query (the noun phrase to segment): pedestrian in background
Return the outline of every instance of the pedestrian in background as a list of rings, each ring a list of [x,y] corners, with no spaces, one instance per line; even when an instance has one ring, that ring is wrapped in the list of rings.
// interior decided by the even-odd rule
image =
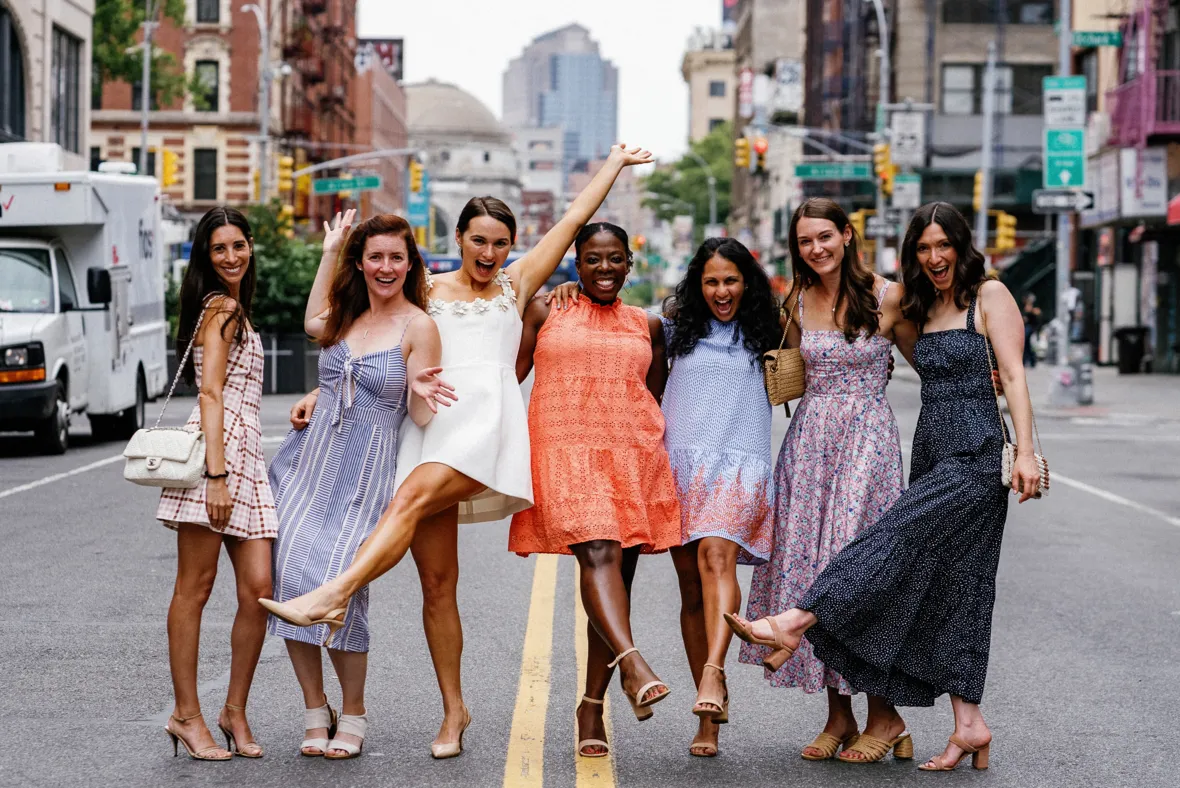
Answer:
[[[806,392],[794,412],[779,455],[775,473],[775,536],[770,561],[754,569],[746,614],[751,620],[793,608],[833,556],[882,515],[902,493],[903,471],[898,425],[885,394],[894,342],[911,361],[917,328],[902,315],[902,287],[873,274],[860,260],[857,235],[844,211],[832,200],[814,197],[801,204],[791,220],[788,238],[795,279],[784,306],[791,315],[787,342],[802,351],[806,369]],[[772,687],[798,687],[808,694],[826,690],[829,712],[824,730],[801,753],[806,760],[826,760],[838,756],[843,760],[871,760],[867,753],[853,746],[860,730],[851,705],[852,684],[818,659],[806,640],[785,664],[769,657],[766,647],[744,644],[738,659],[749,664],[765,663]],[[866,743],[899,717],[895,709],[881,697],[869,696]]]
[[[368,542],[345,571],[317,589],[285,603],[269,603],[270,611],[296,625],[339,617],[354,593],[397,565],[408,550],[412,552],[423,588],[425,632],[443,696],[444,719],[430,751],[435,758],[452,758],[462,753],[462,735],[471,719],[462,697],[460,672],[463,637],[456,596],[458,570],[457,523],[494,522],[533,505],[526,411],[515,371],[525,305],[554,272],[580,229],[598,210],[623,168],[652,161],[650,152],[616,144],[607,161],[561,219],[532,250],[505,268],[504,264],[516,239],[516,219],[505,203],[492,197],[472,198],[459,215],[455,233],[462,259],[460,269],[433,279],[428,311],[438,325],[442,341],[442,362],[459,400],[421,429],[408,424],[399,447],[395,494]]]
[[[745,246],[733,239],[710,238],[698,249],[668,304],[663,322],[670,370],[662,404],[666,422],[665,444],[669,454],[680,500],[682,546],[671,550],[681,593],[681,630],[698,694],[692,712],[699,717],[698,731],[689,749],[694,756],[711,757],[718,753],[718,725],[728,722],[729,702],[724,663],[731,636],[720,615],[740,610],[741,592],[736,573],[737,564],[762,564],[771,556],[774,508],[771,457],[771,407],[766,393],[761,356],[779,345],[779,310],[767,275]]]
[[[1007,508],[1007,490],[1000,479],[1004,434],[992,385],[991,340],[1015,428],[1019,450],[1012,471],[1012,488],[1025,502],[1038,490],[1039,470],[1033,455],[1032,412],[1022,364],[1023,319],[1014,298],[1000,281],[986,280],[983,255],[972,245],[970,229],[961,214],[947,203],[932,203],[916,211],[903,242],[904,314],[921,328],[913,358],[922,382],[922,408],[914,438],[910,486],[880,520],[835,556],[794,609],[753,623],[731,616],[730,625],[743,639],[782,651],[775,660],[788,659],[806,634],[820,660],[843,675],[852,686],[898,705],[930,706],[941,694],[950,694],[956,727],[944,752],[919,767],[925,770],[950,770],[970,753],[977,769],[988,765],[991,736],[979,708],[987,670],[996,575]],[[875,755],[912,746],[900,717],[871,747]]]
[[[664,418],[659,405],[667,373],[661,319],[618,300],[633,263],[627,233],[616,225],[602,222],[585,225],[574,240],[580,293],[564,308],[549,307],[549,299],[535,298],[525,309],[523,334],[517,364],[517,377],[522,383],[536,364],[529,404],[529,426],[534,506],[513,516],[508,548],[524,557],[534,553],[575,555],[580,569],[581,596],[588,617],[586,688],[576,713],[578,755],[600,758],[608,754],[602,704],[616,663],[621,670],[623,690],[639,720],[652,717],[651,706],[670,695],[668,687],[661,682],[635,647],[630,620],[630,592],[639,554],[662,552],[680,544],[680,511],[668,456],[663,444]]]
[[[170,664],[176,704],[166,729],[176,748],[179,741],[195,760],[226,760],[236,755],[258,759],[264,752],[254,740],[244,711],[265,635],[266,612],[257,600],[271,594],[271,549],[278,528],[272,492],[267,479],[260,420],[264,359],[262,341],[249,322],[256,280],[252,232],[246,217],[233,208],[212,208],[196,226],[192,250],[179,295],[178,357],[182,357],[195,336],[194,346],[181,375],[191,386],[199,381],[199,400],[184,428],[204,431],[206,442],[206,482],[191,489],[164,489],[156,517],[177,531],[178,570],[168,618]],[[238,606],[231,634],[231,668],[226,701],[217,722],[226,739],[226,750],[216,746],[202,718],[197,685],[199,638],[203,611],[214,584],[222,545],[234,566]]]
[[[1024,337],[1023,366],[1031,368],[1036,368],[1037,358],[1033,340],[1040,326],[1042,311],[1036,304],[1036,295],[1030,292],[1024,295],[1022,309],[1024,325]]]
[[[427,315],[426,268],[407,222],[396,215],[378,215],[351,229],[354,210],[326,225],[323,253],[306,309],[305,331],[320,343],[319,384],[310,419],[302,419],[306,405],[293,410],[293,426],[269,468],[280,522],[274,561],[274,599],[281,602],[317,588],[350,563],[392,497],[396,468],[399,430],[406,413],[420,427],[429,422],[439,405],[448,406],[454,395],[440,377],[441,340],[434,322]],[[368,724],[364,697],[369,645],[367,586],[350,598],[343,620],[302,628],[271,616],[268,631],[284,638],[304,699],[305,738],[300,754],[343,760],[360,754]],[[338,719],[324,692],[321,645],[326,646],[342,688],[342,713]]]

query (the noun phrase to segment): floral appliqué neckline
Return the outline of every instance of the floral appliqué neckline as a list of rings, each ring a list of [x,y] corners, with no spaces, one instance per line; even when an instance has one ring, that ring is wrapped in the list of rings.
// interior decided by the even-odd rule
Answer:
[[[501,311],[507,311],[515,307],[517,300],[510,278],[502,269],[493,281],[501,287],[502,293],[489,300],[478,298],[473,301],[447,301],[439,299],[430,299],[428,306],[428,314],[435,316],[448,312],[456,316],[463,316],[471,314],[479,315],[487,313],[493,307]],[[428,276],[427,283],[428,290],[432,290],[434,285],[433,278]]]

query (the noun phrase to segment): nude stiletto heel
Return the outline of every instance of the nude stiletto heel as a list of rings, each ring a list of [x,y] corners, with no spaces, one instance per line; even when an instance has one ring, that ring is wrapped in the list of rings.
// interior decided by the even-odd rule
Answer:
[[[633,696],[624,689],[623,691],[629,702],[637,719],[642,722],[654,715],[650,707],[669,696],[670,690],[665,683],[657,679],[642,686],[637,693]],[[612,669],[618,665],[621,660],[632,653],[639,653],[638,648],[632,647],[617,655],[614,660],[607,664]],[[664,692],[658,693],[650,699],[643,700],[648,691],[657,687],[664,687]]]
[[[434,759],[446,759],[456,757],[462,754],[463,750],[462,744],[465,731],[471,723],[471,715],[465,708],[466,720],[460,731],[458,741],[453,743],[431,745],[431,754]]]
[[[181,734],[174,732],[167,723],[163,728],[171,739],[174,747],[174,757],[178,757],[179,745],[183,745],[190,758],[203,761],[226,761],[231,760],[233,756],[232,752],[225,752],[224,756],[211,754],[223,749],[215,745],[194,751],[185,738]],[[170,715],[170,722],[174,719],[177,723],[181,724],[202,715],[198,714],[183,718],[179,718],[174,714]]]
[[[258,599],[259,603],[269,612],[278,618],[299,627],[308,627],[326,623],[329,630],[328,635],[322,645],[326,646],[334,633],[343,626],[346,608],[338,608],[330,611],[326,616],[315,620],[283,603],[277,602],[271,599]]]
[[[264,754],[263,748],[255,742],[247,742],[239,746],[233,733],[228,728],[221,724],[220,717],[217,723],[226,740],[226,749],[233,755],[249,758],[261,758]],[[245,712],[245,706],[236,706],[226,703],[224,708]],[[251,747],[256,749],[248,751],[242,749]]]

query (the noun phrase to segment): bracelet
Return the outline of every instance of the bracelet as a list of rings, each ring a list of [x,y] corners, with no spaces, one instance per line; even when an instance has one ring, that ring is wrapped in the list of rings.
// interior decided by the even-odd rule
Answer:
[[[229,474],[228,475],[228,471],[223,472],[220,474],[210,474],[206,471],[204,475],[208,479],[227,479]]]

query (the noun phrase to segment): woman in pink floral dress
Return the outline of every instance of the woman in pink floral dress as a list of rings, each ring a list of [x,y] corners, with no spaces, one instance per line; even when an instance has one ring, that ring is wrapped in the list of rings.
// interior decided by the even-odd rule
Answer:
[[[788,342],[803,352],[807,371],[805,395],[795,411],[781,449],[775,475],[776,506],[774,548],[769,562],[754,569],[747,614],[752,621],[794,607],[829,560],[865,528],[876,522],[901,494],[903,474],[898,428],[885,394],[893,343],[909,358],[917,336],[915,326],[901,316],[901,287],[874,275],[859,262],[856,235],[843,210],[829,199],[811,199],[796,210],[788,237],[796,272],[795,285],[785,304],[794,314]],[[859,729],[851,707],[852,686],[818,660],[806,639],[793,657],[767,677],[774,687],[801,687],[807,694],[827,690],[829,710],[826,728],[801,754],[808,760],[830,759],[844,746],[841,760],[864,761],[853,748]],[[880,698],[870,698],[867,734],[886,728],[898,719],[896,710]],[[762,647],[742,644],[740,661],[759,664],[769,651]]]

